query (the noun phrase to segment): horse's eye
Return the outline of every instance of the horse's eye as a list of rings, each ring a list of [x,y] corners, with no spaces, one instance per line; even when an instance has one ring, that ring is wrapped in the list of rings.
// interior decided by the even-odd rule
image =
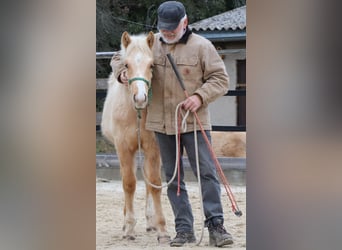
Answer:
[[[128,64],[123,65],[127,68],[128,68]]]

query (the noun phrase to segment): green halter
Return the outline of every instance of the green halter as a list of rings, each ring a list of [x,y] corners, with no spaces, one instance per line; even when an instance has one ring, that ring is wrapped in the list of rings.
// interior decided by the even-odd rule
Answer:
[[[150,90],[151,85],[150,81],[149,81],[142,77],[135,77],[128,80],[129,85],[130,84],[134,81],[140,80],[145,82]]]
[[[140,80],[144,82],[145,82],[148,87],[148,103],[150,103],[151,98],[152,100],[152,95],[151,82],[142,77],[135,77],[128,80],[129,85],[130,84],[132,84],[132,82]],[[138,117],[141,118],[141,109],[137,109],[138,113]]]

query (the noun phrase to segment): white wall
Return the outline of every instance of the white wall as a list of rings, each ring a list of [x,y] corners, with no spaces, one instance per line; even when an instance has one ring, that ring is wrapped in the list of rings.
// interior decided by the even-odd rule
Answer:
[[[237,126],[237,105],[235,96],[222,96],[215,101],[209,105],[209,108],[211,116],[212,125],[221,126]],[[233,53],[224,55],[224,61],[230,79],[229,90],[236,90],[237,77],[236,60],[242,60],[246,59],[246,52],[239,52],[237,53]]]

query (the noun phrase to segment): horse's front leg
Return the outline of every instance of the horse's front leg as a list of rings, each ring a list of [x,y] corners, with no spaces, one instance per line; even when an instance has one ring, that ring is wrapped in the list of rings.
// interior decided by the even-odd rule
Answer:
[[[136,238],[134,229],[136,222],[134,211],[133,200],[134,202],[134,196],[136,188],[136,180],[134,162],[134,157],[133,159],[134,153],[126,152],[119,153],[120,163],[120,168],[122,179],[122,184],[124,192],[125,201],[124,212],[124,224],[123,229],[124,233],[123,237],[132,240]]]
[[[146,185],[146,199],[145,208],[146,226],[146,231],[148,232],[152,231],[156,231],[157,229],[155,225],[154,210],[154,204],[152,196],[149,188],[147,182]]]
[[[161,201],[161,189],[155,188],[148,184],[148,182],[161,187],[161,177],[160,166],[159,149],[157,148],[155,149],[150,147],[145,154],[145,160],[144,165],[145,177],[148,179],[146,185],[146,209],[147,231],[149,231],[152,229],[157,230],[158,234],[158,241],[161,243],[166,243],[170,241],[170,238],[167,232],[165,218],[162,210]]]

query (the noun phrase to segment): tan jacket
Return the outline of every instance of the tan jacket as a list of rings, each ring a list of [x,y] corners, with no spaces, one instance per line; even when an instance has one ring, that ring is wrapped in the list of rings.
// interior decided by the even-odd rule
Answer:
[[[160,41],[160,34],[155,34],[155,41],[153,46],[154,62],[152,84],[152,99],[147,109],[146,129],[167,134],[175,134],[175,111],[178,104],[185,100],[185,94],[166,56],[169,52],[173,58],[182,77],[186,89],[189,95],[197,94],[201,97],[203,104],[197,112],[197,114],[205,130],[211,130],[211,125],[208,104],[228,92],[229,78],[222,60],[218,54],[215,48],[210,41],[194,33],[190,34],[186,43],[178,43],[175,45],[169,45]],[[122,66],[115,67],[119,60],[113,58],[111,63],[114,70],[114,73],[117,78],[121,72]],[[194,130],[193,122],[194,118],[192,112],[187,119],[187,133]]]

